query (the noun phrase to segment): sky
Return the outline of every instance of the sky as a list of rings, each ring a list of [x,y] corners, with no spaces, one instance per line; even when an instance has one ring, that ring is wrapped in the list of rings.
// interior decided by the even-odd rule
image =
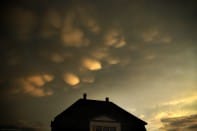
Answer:
[[[87,99],[105,100],[108,96],[110,100],[124,109],[140,118],[148,123],[146,127],[148,131],[158,131],[179,130],[192,131],[197,130],[197,30],[197,0],[104,0],[29,0],[23,0],[11,1],[1,1],[0,15],[1,19],[0,24],[0,111],[0,127],[11,127],[34,131],[50,131],[50,122],[60,113],[80,98],[82,98],[83,93],[87,93]]]

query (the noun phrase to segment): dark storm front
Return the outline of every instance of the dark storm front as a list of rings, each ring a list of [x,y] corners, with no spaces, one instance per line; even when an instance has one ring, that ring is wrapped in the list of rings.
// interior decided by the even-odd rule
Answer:
[[[86,94],[85,93],[83,99],[80,99],[77,101],[64,111],[55,117],[53,121],[51,123],[51,131],[66,131],[64,130],[71,131],[121,131],[146,131],[145,125],[147,125],[147,123],[126,111],[112,102],[109,101],[109,98],[106,98],[106,101],[91,100],[86,98]]]

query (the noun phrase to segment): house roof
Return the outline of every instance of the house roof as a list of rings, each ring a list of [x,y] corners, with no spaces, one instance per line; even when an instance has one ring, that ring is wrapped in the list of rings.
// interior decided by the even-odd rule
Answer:
[[[80,99],[78,100],[68,108],[64,111],[55,117],[54,122],[61,121],[81,120],[88,120],[88,121],[96,117],[100,116],[105,115],[121,122],[130,123],[130,122],[139,124],[144,125],[148,124],[144,121],[131,114],[112,102],[110,102],[107,98],[106,101],[91,100],[84,98],[86,99]]]

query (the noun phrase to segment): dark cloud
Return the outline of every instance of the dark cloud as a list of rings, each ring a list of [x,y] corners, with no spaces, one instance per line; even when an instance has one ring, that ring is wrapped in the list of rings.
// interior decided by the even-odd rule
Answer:
[[[164,125],[165,126],[161,128],[168,131],[182,130],[187,131],[193,131],[197,130],[197,115],[192,115],[190,116],[186,116],[175,118],[166,118],[161,120],[161,121]]]

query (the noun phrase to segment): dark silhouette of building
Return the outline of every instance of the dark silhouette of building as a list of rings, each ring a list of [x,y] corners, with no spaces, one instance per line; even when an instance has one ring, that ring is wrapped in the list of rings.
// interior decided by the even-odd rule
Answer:
[[[54,131],[146,131],[145,125],[147,124],[146,122],[140,119],[121,108],[112,102],[109,101],[109,98],[106,98],[106,101],[90,100],[86,98],[86,94],[85,93],[83,99],[80,99],[77,101],[64,111],[55,117],[54,121],[51,122],[51,130]]]

